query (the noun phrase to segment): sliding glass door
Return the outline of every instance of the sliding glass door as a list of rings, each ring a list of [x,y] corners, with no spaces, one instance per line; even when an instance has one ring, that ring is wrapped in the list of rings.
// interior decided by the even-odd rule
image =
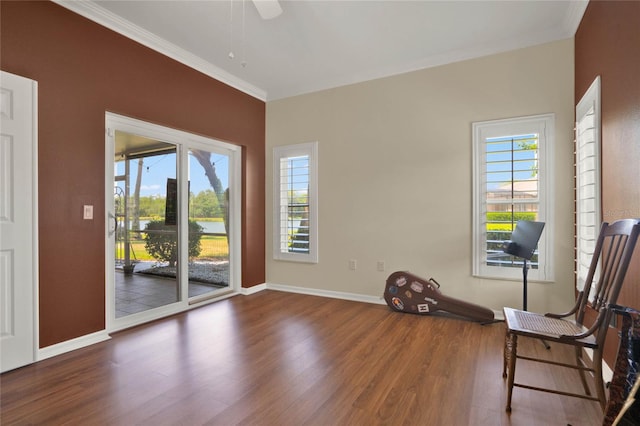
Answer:
[[[114,206],[116,226],[114,236],[115,317],[119,318],[178,302],[180,297],[177,271],[179,252],[177,218],[177,151],[174,145],[120,131],[115,131],[115,153]]]
[[[204,147],[202,149],[194,148],[189,150],[189,252],[190,261],[188,265],[189,288],[188,296],[197,300],[229,287],[229,156],[224,153],[215,152]]]
[[[106,215],[107,287],[107,328],[112,331],[178,312],[236,291],[239,287],[240,227],[239,212],[240,152],[238,147],[211,139],[107,113]]]

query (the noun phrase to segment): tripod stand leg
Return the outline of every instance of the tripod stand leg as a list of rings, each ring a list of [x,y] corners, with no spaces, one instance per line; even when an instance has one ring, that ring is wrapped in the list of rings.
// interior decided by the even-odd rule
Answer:
[[[523,310],[527,312],[527,292],[528,294],[527,285],[527,278],[528,272],[527,261],[528,260],[524,259],[523,266]],[[549,345],[545,340],[541,339],[540,340],[547,350],[551,350]]]
[[[528,272],[527,259],[523,259],[523,310],[526,311],[528,310],[527,303],[527,296],[528,292],[527,285],[528,284],[527,279]]]

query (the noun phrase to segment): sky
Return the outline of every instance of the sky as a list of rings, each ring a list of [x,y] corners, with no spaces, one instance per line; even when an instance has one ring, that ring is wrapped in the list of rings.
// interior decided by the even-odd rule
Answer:
[[[143,165],[141,188],[141,196],[159,195],[165,196],[167,177],[176,178],[176,154],[164,154],[145,158]],[[492,164],[488,165],[488,171],[490,175],[487,190],[495,190],[503,183],[511,180],[511,173],[499,173],[501,167],[500,162],[504,161],[503,165],[510,169],[511,155],[509,151],[511,146],[511,137],[493,138],[488,140],[487,161]],[[200,165],[190,154],[189,158],[190,170],[190,190],[195,194],[212,188]],[[518,167],[522,170],[514,175],[516,180],[524,180],[533,178],[531,168],[535,161],[535,157],[532,151],[517,153],[515,160],[523,160]],[[228,167],[229,163],[227,155],[212,153],[212,159],[215,164],[217,174],[222,183],[223,188],[228,188],[229,172]],[[137,172],[137,162],[133,159],[131,167],[131,188],[132,192]],[[116,167],[116,175],[124,174],[124,162],[117,162]],[[292,183],[293,189],[306,189],[307,184],[306,177],[302,185],[296,185],[294,177]],[[307,167],[299,159],[298,163],[292,164],[294,169]],[[532,137],[535,135],[523,135],[523,139]]]
[[[510,183],[513,177],[513,181],[524,181],[537,178],[533,170],[536,166],[537,151],[525,149],[519,144],[519,140],[528,142],[537,141],[537,136],[529,133],[528,135],[487,138],[486,149],[487,179],[487,191],[497,190],[504,185]],[[514,174],[510,173],[513,167]]]
[[[164,154],[145,158],[143,164],[140,196],[145,196],[160,195],[165,197],[167,178],[176,178],[176,154]],[[204,190],[212,188],[200,164],[190,154],[189,158],[190,176],[190,191],[196,194]],[[221,182],[224,189],[228,188],[229,174],[228,166],[229,164],[228,157],[220,154],[212,153],[212,161],[215,163],[216,173]],[[132,160],[130,173],[131,175],[131,191],[133,191],[137,174],[137,160]],[[116,165],[116,175],[124,174],[124,162],[118,162]]]

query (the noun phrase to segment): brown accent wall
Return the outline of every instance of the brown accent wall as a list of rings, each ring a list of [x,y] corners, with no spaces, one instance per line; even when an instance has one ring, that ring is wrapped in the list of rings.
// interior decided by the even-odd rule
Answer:
[[[602,143],[602,219],[609,222],[628,217],[640,218],[640,1],[597,1],[591,0],[575,36],[575,103],[579,101],[597,75],[601,75]],[[618,302],[640,310],[640,247],[635,254]],[[611,366],[618,340],[610,333],[606,357]]]
[[[39,296],[40,348],[105,329],[105,246],[104,222],[105,112],[108,111],[207,136],[242,146],[243,173],[242,286],[248,287],[265,282],[265,103],[228,86],[50,2],[24,2],[2,1],[0,5],[1,33],[0,66],[3,70],[38,81],[39,173]],[[95,220],[82,220],[82,204],[94,204]]]

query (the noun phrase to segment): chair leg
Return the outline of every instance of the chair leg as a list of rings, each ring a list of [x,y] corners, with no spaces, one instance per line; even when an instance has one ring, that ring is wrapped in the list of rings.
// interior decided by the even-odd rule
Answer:
[[[593,364],[595,384],[597,396],[601,406],[603,412],[605,412],[607,403],[604,384],[602,372],[602,348],[598,347],[598,348],[594,350],[593,359]]]
[[[576,359],[576,366],[583,367],[586,365],[583,359],[583,354],[584,348],[577,346],[574,347]],[[590,396],[591,392],[586,379],[586,375],[583,369],[578,370],[585,394]]]
[[[507,350],[508,354],[508,390],[506,410],[507,412],[511,412],[511,404],[514,381],[516,361],[517,351],[517,335],[509,333],[507,333],[507,340],[506,345],[508,346]]]
[[[506,331],[503,352],[503,370],[502,377],[505,378],[507,377],[507,367],[509,355],[508,349],[509,345],[508,343],[509,341],[509,335],[508,331]]]

